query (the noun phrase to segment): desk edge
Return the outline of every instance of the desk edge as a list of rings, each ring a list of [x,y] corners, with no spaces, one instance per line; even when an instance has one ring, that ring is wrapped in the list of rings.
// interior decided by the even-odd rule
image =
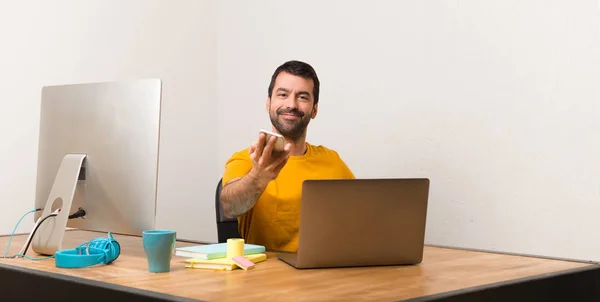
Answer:
[[[600,265],[600,261],[586,260],[577,259],[571,258],[566,258],[547,256],[531,254],[526,254],[514,252],[501,251],[497,250],[481,249],[464,247],[447,245],[429,244],[425,244],[425,246],[437,248],[443,248],[445,249],[460,250],[478,252],[494,254],[498,254],[514,256],[543,259],[561,261],[572,262],[586,264],[596,265]]]
[[[111,290],[133,294],[140,296],[144,296],[166,301],[191,302],[202,302],[202,300],[193,299],[159,292],[153,291],[107,282],[90,279],[59,273],[24,267],[12,265],[5,263],[0,263],[0,270],[5,270],[18,272],[40,278],[50,278],[94,287],[98,287]]]

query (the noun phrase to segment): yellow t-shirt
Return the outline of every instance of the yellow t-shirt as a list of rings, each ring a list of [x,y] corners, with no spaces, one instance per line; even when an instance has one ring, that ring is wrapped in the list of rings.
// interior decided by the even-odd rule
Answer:
[[[252,209],[242,216],[238,217],[239,229],[240,234],[247,243],[263,245],[268,249],[274,250],[295,252],[297,250],[301,194],[303,180],[312,179],[354,179],[354,175],[336,151],[327,148],[323,146],[317,146],[306,143],[308,149],[303,156],[290,156],[288,161],[275,180],[271,181]],[[253,165],[249,156],[249,150],[245,149],[236,153],[227,161],[223,178],[223,184],[226,185],[229,180],[246,175]]]

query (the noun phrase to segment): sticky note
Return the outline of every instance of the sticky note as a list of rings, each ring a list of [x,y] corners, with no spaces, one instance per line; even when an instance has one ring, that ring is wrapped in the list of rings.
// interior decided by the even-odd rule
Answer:
[[[245,270],[247,270],[252,268],[256,265],[255,264],[244,257],[242,256],[235,256],[237,257],[233,257],[232,259],[236,264],[238,266]]]

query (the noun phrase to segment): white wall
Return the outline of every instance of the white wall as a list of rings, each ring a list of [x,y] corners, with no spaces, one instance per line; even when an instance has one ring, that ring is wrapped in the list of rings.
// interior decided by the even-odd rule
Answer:
[[[427,243],[568,258],[600,260],[600,242],[594,235],[600,224],[596,218],[600,208],[600,151],[599,64],[600,42],[598,6],[596,1],[541,1],[527,0],[471,1],[302,1],[218,1],[218,85],[220,136],[219,163],[223,163],[234,151],[247,147],[256,136],[258,128],[270,125],[264,107],[269,77],[278,64],[290,59],[306,60],[315,67],[322,81],[320,113],[309,129],[309,140],[338,150],[359,177],[429,177],[432,181],[426,239]]]
[[[213,131],[202,130],[214,128],[216,111],[216,35],[213,1],[192,0],[184,1],[115,0],[107,1],[40,1],[12,1],[0,10],[0,36],[2,40],[0,51],[0,136],[2,140],[0,154],[0,233],[9,234],[21,215],[33,208],[34,200],[41,86],[47,85],[118,80],[132,78],[162,78],[164,91],[159,173],[157,227],[177,229],[180,238],[211,241],[216,239],[214,220],[209,222],[205,220],[214,217],[214,189],[218,175],[215,161],[217,136]],[[30,232],[33,216],[24,220],[18,232]]]
[[[600,224],[594,219],[600,207],[599,142],[596,134],[600,130],[598,96],[600,33],[598,6],[595,1],[366,1],[193,1],[94,1],[37,1],[13,2],[0,10],[0,92],[0,136],[3,142],[0,151],[0,233],[9,233],[19,217],[33,206],[41,85],[152,77],[160,77],[165,81],[157,227],[177,229],[181,238],[205,241],[215,240],[213,198],[215,182],[223,171],[224,162],[233,152],[248,147],[260,127],[270,126],[264,105],[270,75],[279,64],[293,58],[313,63],[323,82],[319,117],[310,126],[309,141],[337,149],[359,177],[429,177],[432,181],[427,234],[428,243],[569,258],[600,260],[600,242],[592,236]],[[32,225],[28,218],[19,230],[26,233]]]

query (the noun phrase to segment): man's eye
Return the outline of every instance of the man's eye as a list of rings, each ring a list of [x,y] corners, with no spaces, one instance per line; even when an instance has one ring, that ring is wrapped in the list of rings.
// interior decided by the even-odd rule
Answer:
[[[280,97],[284,97],[287,95],[282,93],[277,95]]]

